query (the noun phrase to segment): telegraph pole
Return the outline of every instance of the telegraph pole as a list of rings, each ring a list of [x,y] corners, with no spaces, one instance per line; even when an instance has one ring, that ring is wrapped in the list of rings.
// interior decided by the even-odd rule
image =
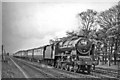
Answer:
[[[4,60],[3,53],[4,53],[3,48],[3,44],[2,47],[2,62]]]

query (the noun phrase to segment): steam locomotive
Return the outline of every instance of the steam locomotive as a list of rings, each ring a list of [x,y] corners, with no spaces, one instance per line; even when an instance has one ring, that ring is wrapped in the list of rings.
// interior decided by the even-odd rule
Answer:
[[[53,66],[56,68],[62,69],[70,71],[79,72],[85,72],[90,73],[92,69],[93,62],[93,58],[95,46],[94,42],[90,39],[86,38],[82,36],[78,37],[79,36],[73,36],[75,37],[64,38],[61,40],[52,44],[43,46],[41,47],[36,48],[27,50],[22,50],[15,53],[14,56],[15,57],[27,59],[33,61],[38,61],[38,62]]]

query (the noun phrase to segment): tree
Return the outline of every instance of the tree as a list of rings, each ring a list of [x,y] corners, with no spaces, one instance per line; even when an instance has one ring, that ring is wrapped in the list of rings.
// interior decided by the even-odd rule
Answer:
[[[109,46],[107,46],[107,45],[110,40],[109,40],[111,35],[112,37],[113,35],[113,39],[111,40],[113,40],[111,44],[114,44],[115,42],[115,46],[114,59],[115,59],[114,63],[116,66],[116,57],[117,51],[116,53],[118,45],[119,40],[118,42],[119,38],[118,40],[119,36],[118,34],[120,33],[118,29],[119,29],[120,26],[118,24],[120,17],[119,19],[120,9],[120,5],[117,5],[113,7],[108,10],[105,11],[100,13],[98,17],[97,23],[99,24],[102,29],[103,33],[102,34],[104,35],[103,38],[102,38],[105,45],[104,48],[105,46],[105,53],[107,56],[107,47],[111,47]],[[106,59],[105,62],[106,64]],[[111,55],[110,53],[109,55]],[[112,51],[111,52],[112,54]]]
[[[94,30],[96,25],[97,25],[96,22],[97,16],[97,12],[90,9],[89,8],[86,12],[82,12],[79,14],[81,27],[82,27],[83,35],[87,37],[88,37],[89,33],[93,30]]]
[[[118,50],[119,45],[120,47],[120,4],[117,5],[113,7],[114,8],[108,9],[113,13],[111,14],[115,16],[115,20],[116,20],[114,24],[116,24],[114,26],[107,31],[107,35],[109,36],[113,36],[114,38],[115,46],[114,59],[114,63],[116,66],[117,59],[116,61]]]

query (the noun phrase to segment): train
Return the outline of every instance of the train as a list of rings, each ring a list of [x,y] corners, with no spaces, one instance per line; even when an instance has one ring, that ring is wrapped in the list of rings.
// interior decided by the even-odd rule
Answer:
[[[36,48],[25,50],[21,50],[15,53],[13,56],[17,58],[27,59],[31,61],[35,61],[37,62],[46,64],[54,67],[57,68],[69,71],[78,72],[83,72],[90,73],[93,68],[94,67],[95,67],[93,58],[95,53],[95,42],[91,39],[89,39],[83,36],[73,36],[75,37],[70,37],[64,38],[51,44],[46,45]]]

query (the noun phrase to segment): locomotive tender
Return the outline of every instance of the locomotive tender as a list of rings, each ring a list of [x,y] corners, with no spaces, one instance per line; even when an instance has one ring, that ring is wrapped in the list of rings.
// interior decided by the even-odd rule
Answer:
[[[91,40],[82,36],[78,37],[79,36],[75,36],[73,37],[69,37],[68,39],[68,37],[57,42],[49,45],[47,45],[37,48],[26,50],[19,51],[14,54],[14,57],[19,57],[28,59],[32,61],[32,60],[44,63],[45,64],[47,64],[55,67],[58,68],[70,71],[78,72],[83,71],[81,72],[87,71],[89,74],[92,69],[93,62],[93,58],[95,46],[94,42]]]

